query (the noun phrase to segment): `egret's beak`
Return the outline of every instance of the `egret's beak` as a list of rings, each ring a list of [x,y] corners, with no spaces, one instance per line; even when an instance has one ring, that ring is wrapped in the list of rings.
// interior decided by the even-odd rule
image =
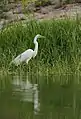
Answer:
[[[40,38],[47,38],[44,36],[40,36]]]

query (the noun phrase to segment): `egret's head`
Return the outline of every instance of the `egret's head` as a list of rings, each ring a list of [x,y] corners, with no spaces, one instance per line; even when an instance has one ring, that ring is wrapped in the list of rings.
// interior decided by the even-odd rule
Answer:
[[[38,38],[45,38],[45,37],[39,34],[37,34],[34,39],[34,43],[36,43]]]
[[[37,33],[36,38],[45,38],[45,37],[39,34],[38,35]]]

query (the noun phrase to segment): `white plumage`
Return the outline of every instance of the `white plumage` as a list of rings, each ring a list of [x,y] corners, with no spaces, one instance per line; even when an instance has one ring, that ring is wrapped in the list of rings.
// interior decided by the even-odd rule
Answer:
[[[38,49],[38,45],[37,38],[44,38],[44,36],[42,36],[39,34],[37,34],[34,39],[35,48],[34,51],[31,49],[29,49],[19,55],[13,60],[12,60],[11,64],[12,63],[18,66],[19,65],[23,62],[26,62],[28,65],[28,61],[33,57],[33,58],[37,55]]]

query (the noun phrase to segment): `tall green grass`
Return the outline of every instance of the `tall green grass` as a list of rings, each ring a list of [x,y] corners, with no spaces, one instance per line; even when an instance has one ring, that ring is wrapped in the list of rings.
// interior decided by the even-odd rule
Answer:
[[[26,49],[30,48],[34,49],[34,47],[33,40],[36,34],[40,34],[46,37],[45,39],[38,39],[39,45],[39,49],[37,57],[29,62],[28,66],[30,66],[34,72],[36,67],[36,70],[39,66],[39,70],[42,71],[42,69],[49,72],[56,72],[58,73],[63,72],[67,73],[68,72],[80,72],[81,64],[81,21],[77,19],[78,20],[71,20],[65,19],[67,20],[58,20],[40,21],[35,21],[35,20],[24,23],[16,23],[11,25],[0,31],[0,67],[1,69],[8,68],[9,66],[10,61],[19,54],[26,50]],[[23,66],[23,69],[27,68],[27,66]]]

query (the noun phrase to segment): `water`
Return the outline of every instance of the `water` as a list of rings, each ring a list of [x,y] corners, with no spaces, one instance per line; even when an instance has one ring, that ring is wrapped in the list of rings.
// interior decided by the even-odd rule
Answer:
[[[26,76],[13,76],[9,75],[11,76],[6,76],[0,77],[0,119],[81,119],[81,78],[80,76],[71,75],[57,76],[52,75],[50,76],[30,76],[32,75]]]

